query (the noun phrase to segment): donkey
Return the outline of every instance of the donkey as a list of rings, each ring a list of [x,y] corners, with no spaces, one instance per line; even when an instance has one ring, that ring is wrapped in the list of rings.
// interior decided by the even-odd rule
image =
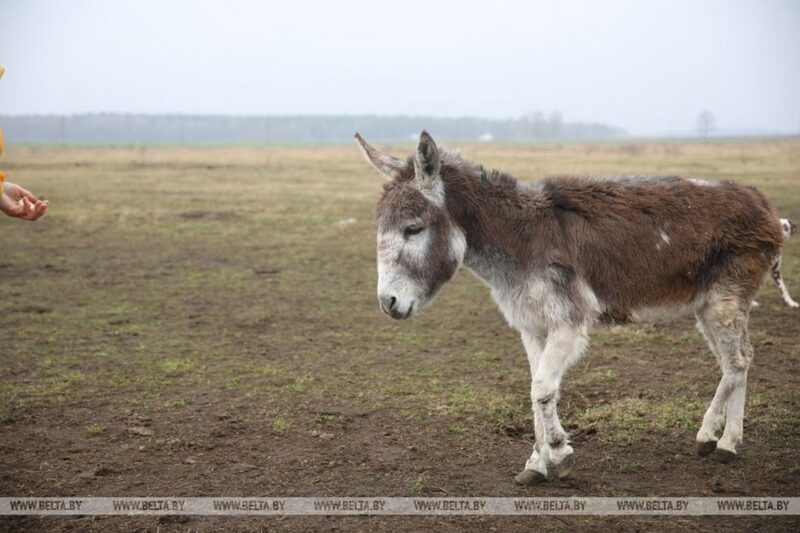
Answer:
[[[587,348],[589,332],[595,324],[643,319],[657,311],[693,311],[698,326],[719,362],[723,375],[696,437],[698,455],[714,454],[724,464],[735,458],[737,445],[742,441],[746,380],[753,353],[747,327],[751,301],[782,249],[783,231],[775,211],[759,191],[730,182],[711,182],[672,176],[643,178],[613,177],[555,177],[525,186],[503,172],[486,170],[455,152],[439,149],[428,132],[422,131],[415,153],[405,161],[378,151],[355,133],[366,159],[387,180],[376,208],[377,230],[378,298],[381,311],[396,319],[409,319],[430,303],[463,264],[490,287],[494,299],[509,325],[520,332],[531,370],[535,444],[523,470],[514,478],[520,485],[544,481],[552,474],[560,478],[571,472],[573,450],[556,412],[562,378]]]

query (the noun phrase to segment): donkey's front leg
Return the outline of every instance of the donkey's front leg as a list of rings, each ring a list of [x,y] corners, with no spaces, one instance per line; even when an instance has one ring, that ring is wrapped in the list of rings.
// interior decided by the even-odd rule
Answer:
[[[544,432],[543,417],[541,410],[536,402],[532,383],[537,371],[545,339],[544,333],[522,332],[522,339],[526,352],[530,368],[531,380],[531,396],[535,441],[531,455],[527,462],[524,470],[516,477],[516,481],[521,484],[531,484],[545,480],[547,475],[546,466],[542,471],[539,466],[542,447],[546,441]]]
[[[566,372],[581,356],[587,344],[586,329],[581,327],[564,326],[553,330],[547,334],[546,342],[535,369],[531,363],[533,375],[532,384],[532,396],[536,435],[536,446],[524,470],[515,479],[518,483],[527,484],[541,481],[548,476],[548,465],[557,467],[559,477],[565,476],[571,468],[571,455],[573,451],[568,442],[568,436],[560,424],[557,413],[557,403],[559,396],[561,380]],[[526,349],[532,343],[526,341]]]

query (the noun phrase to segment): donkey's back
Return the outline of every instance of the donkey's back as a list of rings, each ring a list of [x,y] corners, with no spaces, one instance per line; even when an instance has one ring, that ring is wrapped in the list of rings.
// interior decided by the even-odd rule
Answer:
[[[564,177],[550,178],[532,187],[532,193],[550,208],[539,211],[549,213],[562,237],[554,241],[550,251],[557,261],[565,261],[591,288],[607,317],[627,318],[646,308],[699,303],[712,291],[727,291],[749,302],[780,253],[783,237],[780,219],[763,195],[755,189],[726,181],[712,182],[671,176],[654,178],[594,178]]]

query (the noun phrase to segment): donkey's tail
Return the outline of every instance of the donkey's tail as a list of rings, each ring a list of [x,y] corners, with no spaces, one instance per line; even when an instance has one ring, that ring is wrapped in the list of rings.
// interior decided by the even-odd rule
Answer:
[[[782,227],[784,238],[787,239],[794,235],[798,232],[798,224],[786,218],[781,218],[780,220]]]
[[[772,266],[772,277],[778,287],[784,300],[789,307],[800,307],[800,304],[793,300],[782,277],[781,271],[782,255],[780,255]],[[788,219],[780,219],[785,239],[787,239],[794,235],[798,232],[798,225],[790,220]]]

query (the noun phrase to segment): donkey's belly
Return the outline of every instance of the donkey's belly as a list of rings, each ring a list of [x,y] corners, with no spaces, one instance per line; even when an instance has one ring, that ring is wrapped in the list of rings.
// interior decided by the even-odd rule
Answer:
[[[635,310],[630,313],[630,320],[634,322],[657,322],[669,320],[683,316],[694,314],[698,306],[695,302],[688,302],[690,303],[673,304],[644,307]]]
[[[635,305],[630,309],[614,309],[603,306],[603,309],[595,321],[600,324],[623,324],[635,322],[662,322],[693,314],[703,305],[707,298],[707,294],[701,294],[696,297],[687,301],[666,301],[659,303],[651,303]]]

